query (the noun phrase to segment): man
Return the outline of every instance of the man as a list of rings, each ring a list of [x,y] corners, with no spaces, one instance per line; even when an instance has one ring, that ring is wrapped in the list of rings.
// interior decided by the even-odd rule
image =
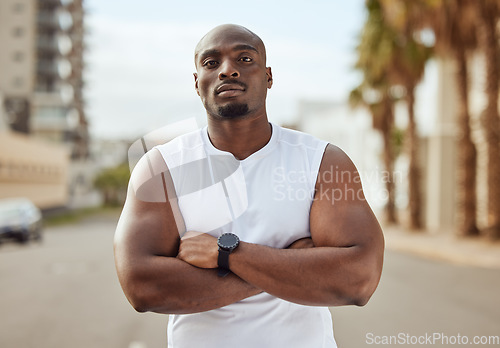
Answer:
[[[265,47],[260,38],[246,28],[235,25],[221,25],[202,37],[195,51],[195,88],[207,112],[208,126],[153,149],[139,161],[132,175],[127,198],[115,235],[115,261],[122,288],[133,307],[139,312],[150,311],[169,314],[168,335],[169,347],[336,347],[328,306],[366,304],[378,284],[381,274],[384,243],[380,226],[364,198],[358,172],[349,158],[337,147],[302,133],[281,128],[268,122],[265,103],[267,92],[273,82],[271,68],[267,67]]]

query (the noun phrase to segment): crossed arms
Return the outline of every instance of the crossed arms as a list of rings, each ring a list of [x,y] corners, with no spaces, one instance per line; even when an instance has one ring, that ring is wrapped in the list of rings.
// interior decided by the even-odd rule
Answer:
[[[384,243],[381,229],[373,213],[364,198],[358,172],[346,154],[332,144],[325,151],[316,185],[316,194],[310,212],[310,227],[311,237],[297,241],[286,249],[278,249],[256,244],[241,242],[239,246],[228,258],[232,273],[225,278],[218,277],[216,272],[218,248],[215,238],[207,234],[186,233],[181,241],[179,234],[179,212],[174,201],[165,201],[164,188],[172,184],[167,175],[148,176],[152,169],[155,173],[167,173],[167,168],[158,150],[150,151],[137,165],[131,179],[126,202],[116,230],[114,245],[116,268],[123,291],[134,308],[139,312],[150,311],[169,314],[193,313],[219,308],[257,294],[263,291],[285,300],[305,305],[333,306],[350,304],[365,305],[378,285],[382,268]],[[348,181],[328,180],[339,176],[324,175],[328,170],[351,174]]]

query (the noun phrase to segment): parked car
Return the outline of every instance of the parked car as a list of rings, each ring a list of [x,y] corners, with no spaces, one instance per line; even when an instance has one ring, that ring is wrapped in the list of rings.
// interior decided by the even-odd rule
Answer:
[[[29,199],[23,198],[10,198],[8,199],[0,199],[0,239],[13,238],[20,242],[26,242],[30,239],[41,241],[42,237],[42,215],[40,209],[35,206]]]

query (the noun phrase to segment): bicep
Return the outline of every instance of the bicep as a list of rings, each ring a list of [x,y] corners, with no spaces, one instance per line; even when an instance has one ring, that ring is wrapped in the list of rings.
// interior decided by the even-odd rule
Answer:
[[[349,157],[340,149],[332,145],[328,145],[324,154],[317,180],[315,197],[311,208],[310,221],[311,235],[316,246],[348,247],[369,245],[375,248],[382,239],[382,233],[378,222],[364,196],[359,174]]]
[[[120,251],[124,253],[121,257],[128,257],[144,255],[176,256],[179,237],[171,209],[168,203],[159,203],[143,202],[137,199],[129,190],[129,194],[123,210],[117,225],[114,242],[116,251]]]
[[[176,257],[179,241],[179,234],[182,229],[182,218],[178,212],[170,177],[165,164],[157,151],[154,150],[144,156],[135,168],[130,181],[126,201],[117,226],[114,240],[115,256],[118,272],[122,269],[128,269],[133,265],[150,256],[165,256]]]

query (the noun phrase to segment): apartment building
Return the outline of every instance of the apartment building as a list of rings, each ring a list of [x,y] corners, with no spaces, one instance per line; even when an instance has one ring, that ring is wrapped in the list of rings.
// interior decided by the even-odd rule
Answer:
[[[73,159],[83,159],[88,157],[89,139],[83,94],[84,11],[83,0],[1,0],[0,5],[0,77],[0,92],[4,97],[3,107],[12,130],[51,140],[66,146]]]
[[[83,94],[84,12],[82,0],[0,0],[0,198],[13,197],[27,197],[42,209],[65,206],[75,199],[71,193],[79,173],[72,169],[86,161],[89,155],[89,139]]]
[[[29,125],[31,110],[31,101],[34,88],[36,75],[35,66],[36,53],[34,47],[36,40],[36,3],[32,0],[17,1],[11,0],[1,0],[0,5],[0,90],[4,98],[3,107],[8,123],[13,130],[24,133],[30,133]]]

